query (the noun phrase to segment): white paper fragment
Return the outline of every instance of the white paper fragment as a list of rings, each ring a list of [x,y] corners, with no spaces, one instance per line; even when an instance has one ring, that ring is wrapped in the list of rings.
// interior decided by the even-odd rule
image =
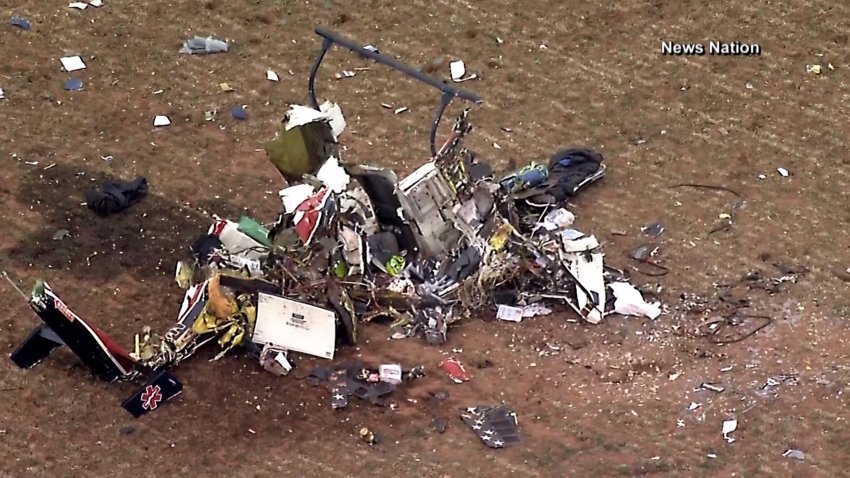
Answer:
[[[451,62],[450,66],[450,70],[451,78],[455,81],[460,80],[466,74],[465,65],[463,61],[458,60]]]
[[[338,159],[332,155],[320,168],[316,176],[319,180],[326,184],[334,193],[341,193],[346,190],[351,178],[340,165]]]
[[[279,193],[284,206],[284,211],[286,214],[290,214],[294,212],[298,206],[308,199],[313,194],[314,190],[313,186],[306,184],[300,184],[283,189]]]
[[[402,373],[401,366],[397,364],[383,364],[379,366],[379,377],[381,381],[392,384],[397,385],[402,382]]]
[[[659,317],[661,313],[660,303],[656,302],[651,304],[646,302],[639,291],[631,284],[627,282],[616,282],[609,284],[616,299],[614,305],[614,312],[619,314],[631,316],[644,316],[653,320]]]
[[[87,67],[80,56],[73,56],[71,57],[62,57],[60,60],[63,67],[67,72],[71,72],[84,69]]]
[[[267,80],[275,82],[279,82],[279,77],[277,73],[270,69],[269,69],[266,74]]]
[[[789,172],[787,169],[780,167],[781,168],[777,168],[777,170],[780,175],[784,177],[788,177],[790,173]]]
[[[102,6],[103,3],[102,0],[91,0],[89,3],[90,5],[94,7],[98,7]]]
[[[329,310],[277,296],[267,294],[260,292],[258,299],[256,324],[251,340],[255,343],[264,345],[270,343],[288,350],[307,354],[322,358],[333,359],[335,350],[336,314]]]
[[[83,2],[73,2],[69,4],[70,9],[71,8],[75,8],[76,9],[83,10],[87,8],[88,4]]]
[[[0,99],[5,99],[5,94],[2,88],[0,88]]]
[[[155,127],[162,127],[167,126],[171,124],[170,120],[167,116],[161,115],[157,115],[154,119],[153,123]]]
[[[734,420],[727,420],[723,422],[722,429],[722,435],[725,440],[730,444],[734,442],[735,438],[729,436],[729,434],[733,432],[737,429],[738,421],[733,419]]]
[[[522,318],[529,318],[539,316],[543,316],[551,314],[552,310],[546,307],[541,304],[533,304],[525,306],[522,310]]]
[[[502,304],[498,305],[497,319],[514,322],[521,322],[523,318],[523,308],[510,306]]]

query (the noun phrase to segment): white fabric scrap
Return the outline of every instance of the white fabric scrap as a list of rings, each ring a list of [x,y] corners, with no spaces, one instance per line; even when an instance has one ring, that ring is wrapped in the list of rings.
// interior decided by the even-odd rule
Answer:
[[[334,193],[341,193],[345,191],[350,181],[350,176],[345,172],[344,168],[339,165],[339,160],[332,155],[320,168],[316,176],[319,180],[326,184]]]
[[[660,303],[656,302],[651,304],[646,302],[639,291],[631,284],[627,282],[615,282],[610,284],[613,293],[616,299],[614,305],[614,312],[619,314],[631,316],[644,316],[654,320],[661,314]]]

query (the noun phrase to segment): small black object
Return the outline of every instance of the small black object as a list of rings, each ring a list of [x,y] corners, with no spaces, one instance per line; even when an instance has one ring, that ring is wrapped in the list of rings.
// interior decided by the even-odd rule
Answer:
[[[85,192],[85,197],[88,207],[94,211],[99,215],[106,216],[120,212],[141,200],[148,193],[148,184],[146,178],[139,176],[132,181],[128,182],[105,182],[102,186],[101,191],[90,190]]]

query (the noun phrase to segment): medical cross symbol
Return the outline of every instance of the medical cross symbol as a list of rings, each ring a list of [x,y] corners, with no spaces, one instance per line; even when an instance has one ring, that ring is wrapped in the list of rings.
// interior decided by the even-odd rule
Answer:
[[[157,384],[156,386],[148,385],[145,391],[141,396],[142,404],[142,409],[154,410],[157,408],[158,404],[162,399],[161,389]]]

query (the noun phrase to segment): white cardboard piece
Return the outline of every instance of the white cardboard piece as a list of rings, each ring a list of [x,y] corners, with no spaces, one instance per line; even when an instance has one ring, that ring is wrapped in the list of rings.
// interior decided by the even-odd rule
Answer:
[[[85,64],[80,56],[74,56],[70,57],[63,57],[59,59],[63,67],[67,72],[71,72],[81,70],[86,68]]]
[[[333,359],[335,350],[336,335],[336,324],[335,313],[329,310],[281,297],[263,293],[259,293],[256,322],[252,341],[260,345],[273,344],[287,350],[303,353],[326,359]]]

